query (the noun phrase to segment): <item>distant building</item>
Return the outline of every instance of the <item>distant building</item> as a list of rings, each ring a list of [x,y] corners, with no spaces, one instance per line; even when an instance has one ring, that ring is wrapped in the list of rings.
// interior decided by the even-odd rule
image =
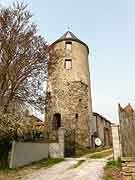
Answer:
[[[25,141],[31,141],[40,140],[44,138],[44,128],[45,130],[44,122],[40,119],[37,117],[33,115],[30,115],[28,110],[27,112],[26,110],[26,112],[23,117],[23,121],[17,131],[18,135],[18,140]]]
[[[101,142],[102,140],[102,145],[103,147],[107,146],[111,146],[112,144],[112,137],[111,126],[111,122],[101,115],[95,112],[93,112],[94,125],[93,126],[93,132],[94,132],[92,136],[92,143],[94,148],[95,146],[95,138],[100,138]]]
[[[32,125],[34,127],[40,130],[44,131],[45,125],[43,121],[34,115],[32,115],[26,114],[25,116],[28,123]]]

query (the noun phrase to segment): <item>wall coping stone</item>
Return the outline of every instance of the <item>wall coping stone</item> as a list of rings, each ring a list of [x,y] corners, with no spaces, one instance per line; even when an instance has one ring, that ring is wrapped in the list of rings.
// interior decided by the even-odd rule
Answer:
[[[131,162],[135,161],[135,157],[121,157],[121,160],[125,162],[127,162],[125,161]]]

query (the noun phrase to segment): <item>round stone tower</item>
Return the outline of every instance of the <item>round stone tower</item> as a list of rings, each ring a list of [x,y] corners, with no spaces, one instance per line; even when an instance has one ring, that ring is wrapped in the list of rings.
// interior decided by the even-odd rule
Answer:
[[[87,45],[76,37],[72,32],[68,31],[60,38],[53,43],[50,47],[50,56],[48,66],[48,75],[47,98],[46,113],[45,124],[46,128],[51,138],[55,139],[56,133],[57,135],[57,130],[61,127],[73,129],[75,130],[75,140],[78,144],[89,147],[91,146],[91,130],[92,108],[91,94],[90,81],[90,76],[88,59],[89,49]]]

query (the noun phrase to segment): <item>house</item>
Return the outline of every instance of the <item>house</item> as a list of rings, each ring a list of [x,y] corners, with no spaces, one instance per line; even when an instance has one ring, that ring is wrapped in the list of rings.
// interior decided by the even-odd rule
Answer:
[[[94,132],[92,136],[93,147],[96,147],[95,142],[95,138],[99,138],[100,139],[102,144],[100,145],[103,147],[113,146],[112,145],[112,138],[111,125],[112,123],[107,119],[101,115],[95,112],[93,112],[93,116],[94,122],[93,132]]]

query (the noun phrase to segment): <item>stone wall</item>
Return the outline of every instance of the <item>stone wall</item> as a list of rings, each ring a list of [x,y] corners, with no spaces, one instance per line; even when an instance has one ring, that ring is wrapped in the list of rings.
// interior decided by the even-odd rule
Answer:
[[[49,143],[41,142],[43,143],[31,142],[15,142],[15,140],[12,144],[12,148],[10,164],[10,168],[15,168],[30,164],[33,162],[35,162],[43,159],[47,159],[48,157],[53,158],[64,158],[64,137],[65,129],[61,128],[60,128],[58,132],[58,142],[53,143]]]
[[[65,50],[65,41],[62,41],[54,45],[53,49],[61,51],[61,56],[56,59],[55,70],[49,74],[48,81],[48,88],[47,90],[49,95],[47,100],[46,113],[46,122],[45,120],[46,131],[49,131],[48,134],[52,134],[53,130],[53,123],[52,123],[55,113],[59,113],[61,117],[61,127],[75,129],[76,134],[75,139],[76,137],[76,143],[86,146],[90,146],[90,137],[92,122],[92,108],[91,95],[90,80],[88,60],[88,53],[87,49],[83,44],[73,41],[72,44],[72,51],[67,53]],[[69,58],[73,59],[72,60],[72,68],[68,70],[64,68],[65,59]]]
[[[56,97],[52,99],[52,105],[49,111],[49,108],[48,110],[48,114],[51,109],[55,110],[53,112],[52,114],[50,111],[50,120],[52,120],[55,113],[59,113],[61,116],[61,127],[69,128],[77,130],[76,131],[76,141],[77,143],[81,143],[81,145],[85,145],[89,146],[89,126],[88,121],[89,123],[88,106],[88,95],[87,97],[88,91],[88,86],[80,82],[69,82],[71,83],[64,82],[60,82],[66,85],[64,89],[56,89],[55,92]],[[54,123],[50,124],[50,129],[53,129],[52,125]]]
[[[125,157],[135,157],[135,142],[134,144],[135,140],[135,112],[133,111],[134,112],[129,112],[125,111],[122,107],[119,107],[119,112],[120,128],[120,133],[122,149],[122,156]]]
[[[122,157],[121,161],[122,159],[122,172],[123,180],[135,180],[135,156],[134,158],[132,157],[133,158],[127,157]]]
[[[135,112],[130,104],[129,104],[124,108],[122,108],[119,104],[119,111],[120,129],[120,139],[121,143],[122,157],[122,174],[123,180],[135,180],[135,140]]]
[[[121,151],[120,144],[119,129],[119,125],[113,124],[112,127],[112,134],[113,148],[113,155],[115,160],[118,160],[119,157],[121,157]]]

